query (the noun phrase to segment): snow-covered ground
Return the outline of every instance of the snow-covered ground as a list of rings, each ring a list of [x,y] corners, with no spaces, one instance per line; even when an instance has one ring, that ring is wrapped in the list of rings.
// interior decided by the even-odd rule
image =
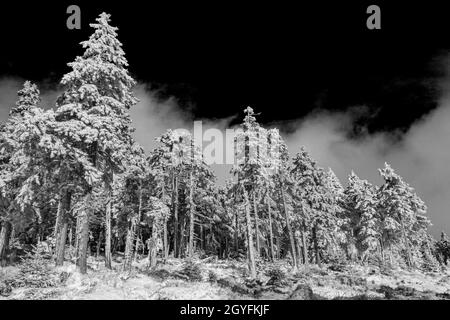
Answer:
[[[440,273],[424,273],[416,271],[394,270],[381,272],[378,268],[357,266],[346,266],[345,270],[333,271],[328,266],[301,268],[296,272],[292,272],[286,262],[279,262],[275,264],[259,264],[259,279],[251,281],[246,277],[246,263],[230,260],[217,260],[209,259],[195,261],[200,269],[200,278],[194,281],[183,273],[184,261],[177,259],[170,259],[164,264],[160,264],[152,271],[148,270],[146,258],[135,262],[131,273],[122,273],[120,261],[114,261],[113,270],[105,269],[103,261],[90,258],[88,275],[82,275],[77,272],[74,264],[67,262],[63,267],[51,268],[51,273],[57,280],[56,285],[45,288],[14,287],[10,290],[3,290],[0,299],[60,299],[64,300],[103,299],[111,300],[156,299],[224,299],[396,299],[450,299],[450,273],[448,269]],[[19,277],[19,270],[16,265],[0,269],[0,294],[1,292],[1,283],[8,283],[8,279],[13,279]],[[275,284],[264,270],[276,268],[284,274]]]

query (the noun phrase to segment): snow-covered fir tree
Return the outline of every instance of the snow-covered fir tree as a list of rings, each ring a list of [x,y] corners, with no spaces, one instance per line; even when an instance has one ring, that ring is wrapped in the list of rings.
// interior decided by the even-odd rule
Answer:
[[[121,44],[117,38],[117,28],[109,26],[110,16],[103,12],[97,19],[97,23],[91,25],[95,30],[90,39],[81,43],[86,52],[68,65],[73,69],[61,79],[61,83],[66,89],[57,102],[56,119],[59,123],[57,133],[64,138],[65,143],[72,145],[88,156],[90,162],[101,174],[101,180],[105,182],[107,187],[111,184],[113,174],[123,171],[122,165],[126,158],[132,144],[132,131],[131,122],[128,111],[137,101],[132,91],[135,82],[128,73],[127,68],[128,64]],[[86,187],[84,198],[85,210],[80,211],[79,217],[80,257],[78,262],[81,272],[86,273],[87,247],[89,230],[90,206],[93,185],[98,181],[93,177],[91,184]],[[109,267],[110,262],[106,261]]]
[[[351,256],[353,245],[357,252],[358,256],[361,261],[366,262],[370,255],[377,255],[380,248],[380,244],[382,231],[380,223],[380,219],[377,212],[377,207],[376,188],[366,180],[362,180],[352,171],[348,178],[348,185],[344,192],[345,196],[345,207],[346,231],[348,238],[348,249],[347,253],[350,258],[355,258]]]
[[[330,186],[329,178],[324,170],[320,168],[307,152],[302,147],[300,151],[294,158],[291,167],[291,173],[293,184],[293,194],[296,200],[296,205],[302,213],[298,216],[300,220],[299,224],[305,226],[303,232],[308,232],[310,236],[310,242],[314,256],[314,261],[320,265],[321,261],[336,250],[338,245],[338,214],[341,210],[337,201],[338,197],[334,193]]]
[[[382,242],[383,252],[388,251],[390,263],[400,263],[404,262],[408,267],[412,267],[416,266],[417,258],[416,254],[417,250],[425,239],[427,227],[430,225],[430,221],[425,216],[427,208],[423,202],[417,195],[412,187],[405,182],[400,175],[396,174],[390,165],[386,163],[384,168],[379,170],[385,182],[378,190],[378,210],[381,217],[382,229]]]

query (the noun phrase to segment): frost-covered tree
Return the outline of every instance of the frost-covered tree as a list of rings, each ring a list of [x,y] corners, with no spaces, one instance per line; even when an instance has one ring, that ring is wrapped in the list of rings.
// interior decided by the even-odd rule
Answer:
[[[448,237],[445,232],[444,233],[442,230],[440,239],[436,243],[435,248],[436,246],[436,252],[435,254],[441,262],[443,264],[447,265],[447,262],[450,258],[450,241]]]
[[[144,151],[139,145],[134,144],[126,161],[126,170],[123,175],[124,183],[123,187],[124,197],[122,198],[121,211],[125,215],[124,219],[127,221],[127,231],[125,249],[124,266],[124,270],[130,270],[134,253],[136,248],[135,243],[143,215],[143,211],[145,207],[146,200],[148,197],[148,190],[149,168]]]
[[[169,243],[172,243],[173,252],[175,257],[193,256],[198,232],[204,239],[203,220],[210,219],[208,215],[211,208],[218,205],[213,199],[216,192],[214,185],[215,178],[208,166],[204,162],[201,153],[190,133],[169,130],[156,139],[160,144],[150,153],[149,164],[153,172],[155,190],[154,195],[169,207],[171,213],[164,225],[164,252],[166,258],[169,251]],[[198,215],[200,208],[204,211],[202,215]]]
[[[150,267],[156,266],[157,258],[157,254],[158,248],[164,249],[164,247],[160,246],[159,243],[162,243],[162,232],[164,224],[167,220],[170,213],[169,207],[157,197],[150,197],[149,202],[149,206],[144,215],[147,223],[151,228],[151,236],[148,240],[148,251],[149,263]]]
[[[384,180],[384,184],[378,189],[378,210],[381,216],[382,226],[383,231],[382,236],[382,244],[383,250],[388,250],[389,255],[391,262],[402,262],[397,259],[402,258],[408,267],[412,267],[416,266],[414,253],[419,245],[425,240],[427,227],[430,225],[430,221],[426,218],[425,214],[427,209],[423,201],[418,197],[413,188],[404,181],[400,175],[396,174],[389,164],[386,163],[384,168],[379,171]],[[396,258],[397,261],[391,261]]]
[[[2,226],[2,230],[0,234],[0,259],[4,265],[8,249],[11,232],[15,225],[25,224],[25,219],[30,218],[28,213],[36,208],[34,205],[37,198],[37,187],[44,184],[47,162],[47,147],[50,142],[47,133],[47,124],[51,115],[45,112],[39,105],[40,100],[39,91],[35,85],[26,80],[23,87],[18,93],[18,100],[11,110],[9,119],[2,127],[0,141],[0,172],[1,208],[0,219]]]
[[[330,187],[331,184],[326,172],[321,168],[317,164],[302,147],[300,151],[293,159],[291,169],[291,178],[293,182],[293,192],[294,202],[299,211],[297,218],[300,221],[296,224],[304,226],[302,232],[309,232],[315,261],[319,266],[328,253],[335,253],[338,241],[338,220],[337,216],[341,209],[338,202],[338,198]]]
[[[235,138],[236,158],[237,164],[233,167],[232,172],[236,178],[237,188],[242,195],[242,199],[245,213],[245,220],[247,239],[247,251],[249,270],[252,277],[256,276],[254,238],[256,241],[256,255],[260,256],[261,244],[260,246],[261,237],[259,207],[259,203],[262,195],[273,170],[271,163],[272,158],[266,151],[268,148],[267,131],[259,125],[255,118],[255,114],[252,108],[248,107],[244,110],[245,116],[242,125]],[[253,224],[251,213],[253,210],[253,215]]]
[[[10,111],[10,116],[19,115],[23,116],[30,111],[36,107],[40,105],[40,92],[37,86],[29,81],[25,81],[22,89],[18,93],[18,100],[15,105]]]
[[[375,254],[379,248],[380,244],[382,230],[381,228],[379,216],[377,212],[377,199],[376,188],[366,180],[362,180],[352,171],[348,178],[348,185],[344,192],[345,196],[345,220],[346,218],[345,230],[348,237],[348,253],[350,259],[353,244],[357,250],[359,258],[364,262],[368,257],[369,254]]]
[[[127,157],[132,141],[131,135],[132,131],[131,122],[128,111],[137,101],[132,92],[135,82],[128,73],[127,68],[128,64],[121,44],[117,38],[117,28],[109,25],[110,18],[109,14],[102,13],[95,24],[91,24],[95,31],[89,39],[81,43],[85,51],[83,55],[76,58],[74,62],[67,64],[73,69],[62,78],[61,83],[65,89],[64,93],[59,97],[57,104],[56,118],[59,123],[57,133],[63,138],[65,143],[75,147],[88,156],[91,165],[101,173],[101,177],[92,177],[92,184],[86,187],[84,198],[85,209],[80,211],[79,217],[80,255],[78,264],[82,273],[86,273],[87,246],[89,233],[90,203],[92,199],[92,186],[100,180],[106,183],[107,189],[111,184],[114,173],[119,173],[123,171],[122,165]]]

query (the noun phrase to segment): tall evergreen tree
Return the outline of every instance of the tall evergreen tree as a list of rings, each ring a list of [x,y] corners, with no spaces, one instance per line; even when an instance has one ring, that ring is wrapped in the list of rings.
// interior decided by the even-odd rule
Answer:
[[[384,168],[379,170],[381,175],[385,181],[378,191],[379,210],[383,228],[382,242],[384,248],[388,249],[391,262],[395,262],[392,258],[402,258],[408,267],[416,267],[415,258],[413,254],[418,244],[422,242],[423,238],[426,234],[426,228],[431,224],[425,215],[427,208],[421,199],[415,194],[414,189],[405,182],[400,175],[396,174],[389,164],[386,163]],[[396,259],[397,263],[400,260]]]
[[[362,180],[352,171],[348,179],[348,184],[345,192],[345,217],[347,221],[346,225],[349,242],[354,244],[362,261],[365,261],[369,254],[374,254],[380,246],[381,234],[382,231],[379,217],[377,213],[377,207],[376,188],[371,185],[367,180]]]
[[[113,174],[123,171],[122,164],[125,160],[132,144],[131,135],[132,131],[131,122],[128,111],[137,101],[132,92],[135,82],[128,73],[127,68],[128,64],[121,44],[117,38],[117,28],[109,26],[110,16],[103,12],[97,19],[97,23],[91,25],[95,30],[89,40],[81,43],[85,51],[83,56],[77,57],[74,62],[68,64],[73,70],[64,76],[61,83],[66,89],[57,102],[56,120],[60,123],[57,133],[64,138],[65,143],[72,145],[88,156],[90,162],[101,174],[100,179],[106,183],[107,189],[111,185]],[[80,257],[78,263],[81,272],[86,274],[87,248],[93,184],[97,182],[93,180],[91,185],[87,186],[84,197],[84,209],[79,213]]]
[[[18,91],[18,100],[11,110],[9,119],[2,127],[0,141],[0,187],[1,191],[0,200],[1,211],[0,218],[2,229],[0,233],[0,259],[1,265],[6,265],[6,257],[9,247],[10,237],[15,224],[24,224],[25,211],[33,210],[33,204],[35,199],[36,187],[43,182],[45,170],[41,170],[46,161],[43,151],[45,147],[47,121],[49,116],[39,105],[40,101],[39,91],[36,85],[26,80],[22,89]]]
[[[331,251],[336,250],[337,246],[338,217],[337,216],[340,211],[339,205],[337,201],[338,197],[333,192],[330,188],[330,183],[329,178],[324,170],[318,166],[306,151],[302,148],[299,153],[295,156],[292,163],[291,174],[294,185],[294,196],[298,203],[296,206],[301,208],[301,225],[305,224],[310,228],[309,233],[311,236],[311,243],[313,247],[315,261],[320,267],[322,259],[326,257],[327,251]]]

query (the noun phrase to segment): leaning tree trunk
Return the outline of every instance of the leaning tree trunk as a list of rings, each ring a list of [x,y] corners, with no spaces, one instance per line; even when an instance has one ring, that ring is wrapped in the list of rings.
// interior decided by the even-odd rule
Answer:
[[[78,255],[77,264],[81,274],[86,274],[87,272],[88,243],[89,239],[89,222],[91,207],[90,209],[91,201],[91,192],[86,196],[84,202],[85,208],[79,212],[79,234]]]
[[[288,235],[290,243],[290,251],[292,256],[293,264],[293,268],[297,270],[297,264],[295,250],[295,246],[294,237],[292,232],[290,220],[286,202],[284,187],[284,183],[281,183],[281,190],[283,209],[285,216],[285,217],[287,228]]]
[[[247,243],[248,249],[247,247],[248,253],[247,252],[248,260],[248,265],[250,274],[252,278],[256,278],[256,267],[255,262],[254,247],[253,242],[252,227],[252,223],[250,215],[250,205],[247,191],[244,186],[244,192],[245,206],[246,214],[247,236]]]
[[[189,248],[188,252],[189,258],[193,258],[194,250],[194,214],[195,206],[193,198],[194,182],[193,173],[191,169],[190,176],[190,187],[189,202],[190,206],[189,210],[190,214],[189,237]]]
[[[11,234],[12,226],[10,222],[9,221],[5,221],[2,223],[2,227],[0,233],[0,266],[2,267],[6,266],[7,262],[7,254],[9,250],[9,242]]]
[[[267,207],[269,223],[269,236],[271,261],[273,262],[275,260],[275,256],[273,238],[273,230],[272,223],[271,210],[270,201],[269,197],[266,197]]]
[[[58,216],[57,220],[56,233],[56,266],[60,266],[64,265],[65,249],[67,237],[67,233],[69,225],[69,219],[68,215],[70,210],[71,193],[67,191],[63,193],[58,206]]]

